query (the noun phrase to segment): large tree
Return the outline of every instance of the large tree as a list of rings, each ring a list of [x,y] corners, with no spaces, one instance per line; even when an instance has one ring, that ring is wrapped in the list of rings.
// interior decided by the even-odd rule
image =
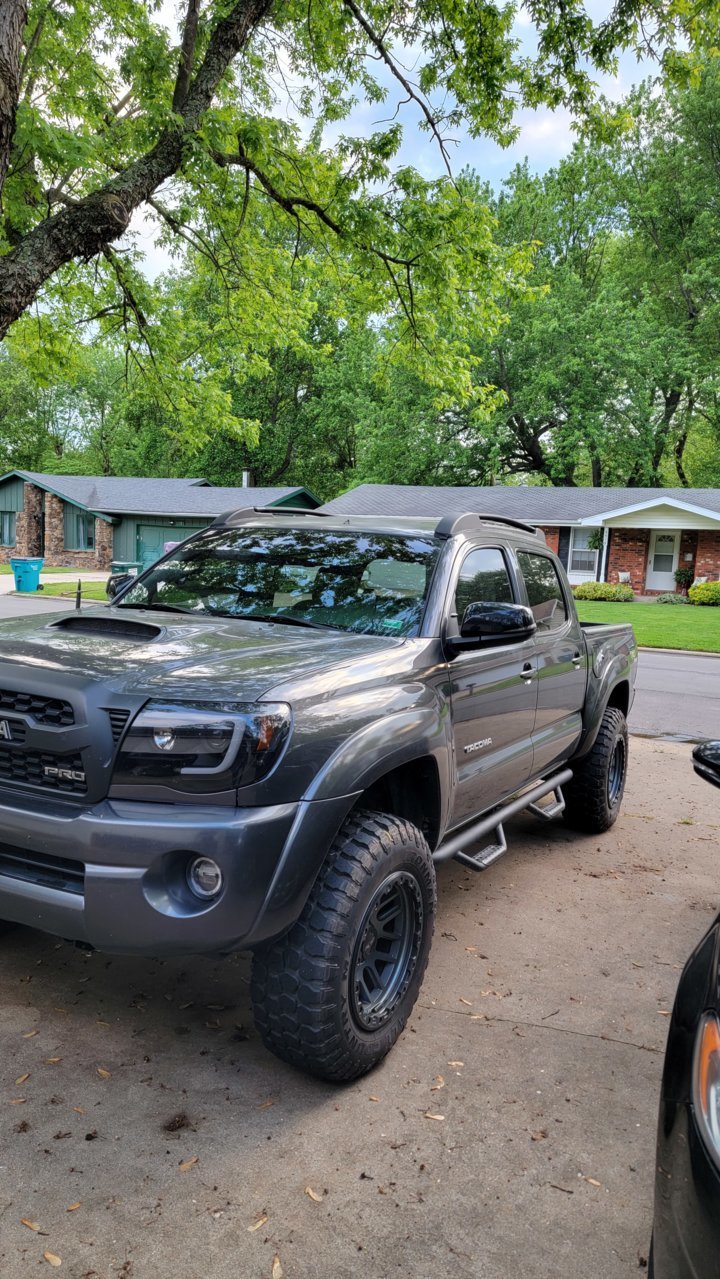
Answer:
[[[418,0],[410,5],[388,0],[187,0],[178,38],[158,23],[155,5],[137,0],[1,0],[0,16],[0,338],[67,264],[98,259],[99,269],[113,277],[123,305],[142,329],[144,317],[122,259],[113,247],[125,236],[136,210],[151,208],[172,232],[202,246],[207,230],[258,193],[331,250],[335,240],[360,257],[373,285],[367,304],[394,311],[417,340],[442,345],[442,333],[421,319],[423,303],[440,292],[490,327],[497,319],[497,278],[525,265],[493,252],[491,220],[473,226],[449,179],[446,191],[429,185],[396,161],[402,134],[390,104],[388,124],[365,138],[341,138],[332,155],[323,149],[324,128],[348,118],[358,98],[377,105],[396,89],[447,156],[447,134],[461,127],[507,141],[517,103],[585,106],[590,95],[591,69],[611,70],[618,48],[667,51],[679,42],[703,40],[716,19],[716,5],[688,6],[684,0],[618,0],[607,20],[593,24],[580,0],[531,0],[525,5],[539,33],[534,57],[522,56],[513,28],[516,7],[477,0]],[[412,48],[413,73],[403,68],[404,52]]]

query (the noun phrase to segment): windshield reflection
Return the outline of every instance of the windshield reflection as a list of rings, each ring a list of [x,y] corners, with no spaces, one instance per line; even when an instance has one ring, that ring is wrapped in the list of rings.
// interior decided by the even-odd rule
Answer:
[[[335,629],[359,634],[416,635],[439,549],[431,538],[319,529],[247,528],[204,532],[142,575],[114,607],[144,609],[249,619],[287,625]]]

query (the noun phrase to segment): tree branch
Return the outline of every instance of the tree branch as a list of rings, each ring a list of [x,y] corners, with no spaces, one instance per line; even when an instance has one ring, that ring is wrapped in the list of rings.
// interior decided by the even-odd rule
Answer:
[[[0,198],[9,167],[11,149],[15,130],[15,120],[21,80],[21,59],[24,29],[27,17],[27,0],[3,0],[0,4]]]
[[[390,54],[382,37],[376,33],[354,0],[342,0],[353,15],[384,62],[408,95],[409,100],[415,102],[424,116],[438,144],[448,174],[452,180],[452,171],[445,143],[439,131],[437,122],[424,98],[412,86]]]
[[[184,26],[180,60],[173,96],[172,105],[173,111],[177,113],[181,112],[187,98],[191,78],[197,34],[200,6],[200,0],[188,0],[188,6]]]
[[[213,30],[205,55],[188,90],[179,122],[164,129],[153,147],[102,186],[79,201],[46,219],[23,237],[13,250],[0,258],[0,340],[14,322],[34,300],[42,286],[61,266],[75,258],[88,260],[125,233],[133,213],[180,167],[187,144],[197,131],[228,69],[271,7],[272,0],[238,0]],[[22,8],[22,0],[10,0],[10,8]],[[0,5],[0,14],[9,7]]]

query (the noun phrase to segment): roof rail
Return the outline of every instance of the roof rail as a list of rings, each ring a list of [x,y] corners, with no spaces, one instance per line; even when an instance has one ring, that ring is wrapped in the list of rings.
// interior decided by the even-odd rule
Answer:
[[[478,524],[488,522],[510,526],[537,536],[539,532],[535,525],[509,517],[499,515],[482,513],[465,513],[458,515],[448,515],[442,518],[435,529],[435,536],[442,538],[448,538],[462,532],[477,531]]]
[[[231,526],[241,523],[252,518],[258,514],[278,516],[288,514],[295,516],[309,516],[323,518],[331,517],[331,512],[295,507],[256,507],[233,509],[222,514],[215,519],[210,527]]]

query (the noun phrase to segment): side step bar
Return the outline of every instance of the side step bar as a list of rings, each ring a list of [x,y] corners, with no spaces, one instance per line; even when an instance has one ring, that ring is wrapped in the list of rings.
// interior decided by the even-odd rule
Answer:
[[[491,814],[468,826],[441,845],[433,855],[433,861],[437,864],[454,858],[475,870],[483,870],[499,858],[508,849],[502,825],[523,810],[528,809],[545,820],[550,820],[561,813],[565,806],[561,787],[573,778],[572,769],[565,769],[557,774],[541,782]],[[491,832],[494,840],[472,857],[462,850],[470,844],[476,843]],[[541,807],[538,801],[554,791],[555,802]]]

